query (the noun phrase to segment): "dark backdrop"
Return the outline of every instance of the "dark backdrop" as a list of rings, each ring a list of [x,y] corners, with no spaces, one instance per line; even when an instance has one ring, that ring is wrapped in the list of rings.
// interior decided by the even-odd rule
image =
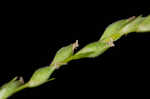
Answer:
[[[39,6],[35,7],[23,7],[16,8],[4,9],[4,14],[2,14],[3,18],[1,18],[1,46],[0,53],[1,57],[0,64],[1,62],[0,82],[0,86],[11,79],[16,76],[23,76],[25,81],[28,81],[34,71],[39,68],[45,66],[49,65],[58,50],[62,47],[79,40],[80,48],[79,46],[78,50],[87,44],[94,41],[98,40],[107,26],[113,22],[121,19],[126,18],[133,16],[144,15],[148,15],[150,10],[149,8],[137,7],[123,7],[118,7],[116,8],[107,6],[107,8],[101,6],[104,4],[98,5],[84,5],[76,6],[78,5],[59,6],[51,7],[51,5],[43,7]],[[31,89],[26,89],[12,96],[10,99],[19,99],[26,98],[24,99],[37,98],[43,99],[56,98],[67,98],[69,99],[81,97],[91,97],[92,99],[106,97],[123,97],[131,95],[137,96],[145,90],[145,88],[148,88],[149,70],[149,50],[150,34],[146,33],[140,34],[133,33],[123,37],[119,40],[115,42],[115,47],[110,49],[100,56],[96,58],[90,59],[83,59],[69,62],[69,64],[63,67],[56,71],[53,75],[56,79],[39,87]],[[145,94],[148,92],[144,92]]]

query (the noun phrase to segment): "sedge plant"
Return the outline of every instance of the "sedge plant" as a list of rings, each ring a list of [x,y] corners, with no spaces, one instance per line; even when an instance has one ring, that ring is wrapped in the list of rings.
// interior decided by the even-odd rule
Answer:
[[[66,64],[72,60],[75,60],[83,58],[93,58],[98,56],[105,52],[109,48],[114,46],[114,42],[123,36],[133,32],[137,32],[139,33],[146,32],[150,32],[150,15],[149,15],[145,17],[141,16],[136,17],[134,16],[127,19],[123,19],[115,22],[109,25],[105,30],[100,39],[87,45],[77,52],[75,54],[74,51],[78,46],[78,41],[77,41],[74,43],[61,48],[62,49],[59,49],[50,65],[48,66],[42,67],[38,69],[34,72],[32,76],[28,82],[24,82],[22,77],[18,78],[16,77],[14,78],[9,82],[5,84],[0,87],[0,99],[6,99],[15,93],[22,90],[26,88],[31,88],[39,86],[43,84],[52,80],[54,79],[52,78],[51,77],[52,73],[57,69]]]

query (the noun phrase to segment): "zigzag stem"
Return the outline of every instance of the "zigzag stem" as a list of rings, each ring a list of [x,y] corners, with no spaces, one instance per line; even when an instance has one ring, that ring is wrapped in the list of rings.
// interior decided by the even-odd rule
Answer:
[[[59,50],[56,54],[53,61],[52,62],[49,66],[40,68],[33,73],[33,75],[27,83],[23,84],[23,80],[18,80],[15,78],[11,81],[6,84],[3,85],[0,89],[0,99],[5,99],[15,93],[26,88],[30,88],[40,86],[40,85],[52,80],[53,79],[49,79],[53,72],[60,67],[72,60],[75,60],[83,58],[92,58],[96,57],[100,55],[104,52],[111,47],[114,47],[114,43],[113,42],[117,40],[123,36],[124,35],[134,32],[150,32],[150,15],[146,17],[139,16],[136,18],[137,17],[132,17],[128,19],[119,20],[119,21],[113,23],[107,27],[102,36],[98,41],[88,44],[83,48],[76,53],[74,55],[74,50],[77,46],[78,48],[78,41],[77,41],[74,43],[64,47]]]

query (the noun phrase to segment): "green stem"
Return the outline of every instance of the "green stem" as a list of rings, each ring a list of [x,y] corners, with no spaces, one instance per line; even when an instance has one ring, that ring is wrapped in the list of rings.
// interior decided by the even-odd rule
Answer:
[[[28,83],[25,84],[16,89],[13,94],[18,92],[26,88],[28,88]]]
[[[57,68],[53,66],[58,66],[60,67],[65,64],[72,60],[84,58],[92,58],[96,57],[100,55],[108,49],[114,46],[113,42],[117,40],[123,36],[124,35],[134,32],[150,32],[150,15],[149,15],[146,17],[139,16],[136,18],[137,17],[132,17],[128,19],[119,20],[119,21],[113,23],[107,27],[102,36],[98,41],[88,44],[83,48],[77,52],[78,53],[73,54],[74,50],[78,45],[77,42],[73,44],[66,46],[60,49],[56,54],[54,58],[54,59],[50,65],[51,66],[43,67],[35,71],[31,78],[27,83],[23,84],[22,83],[21,81],[15,79],[18,79],[16,78],[15,78],[11,81],[3,85],[0,89],[0,99],[5,99],[12,95],[13,94],[18,92],[26,88],[29,88],[36,87],[50,81],[49,79],[51,75]]]

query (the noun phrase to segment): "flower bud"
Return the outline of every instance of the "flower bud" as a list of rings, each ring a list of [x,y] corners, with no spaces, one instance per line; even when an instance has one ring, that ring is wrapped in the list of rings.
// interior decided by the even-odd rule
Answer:
[[[27,87],[36,87],[44,83],[46,83],[55,69],[55,68],[51,66],[46,66],[48,67],[44,67],[40,68],[34,72],[34,73],[29,81],[27,85],[29,86]]]
[[[133,17],[131,17],[127,19],[120,20],[116,22],[113,23],[107,27],[102,36],[100,39],[101,40],[106,41],[104,42],[109,42],[111,38],[112,39],[114,40],[112,41],[116,41],[117,40],[125,34],[129,33],[130,32],[135,32],[137,27],[136,26],[142,19],[142,18],[140,15],[137,19],[134,15]]]
[[[76,42],[67,46],[63,47],[59,50],[58,51],[55,56],[53,60],[51,65],[57,66],[57,69],[60,65],[65,64],[68,62],[67,59],[70,58],[73,54],[75,48],[78,47],[78,41],[76,41]]]
[[[78,52],[71,58],[75,59],[88,58],[90,58],[95,57],[100,55],[101,54],[110,47],[111,47],[108,43],[101,41],[96,41],[98,42],[94,42],[87,45]]]
[[[16,76],[14,79],[7,83],[3,85],[0,89],[0,99],[5,99],[15,93],[15,90],[21,86],[23,84],[22,81],[16,79],[18,78]]]
[[[122,28],[121,31],[123,34],[127,34],[132,32],[136,32],[136,30],[137,30],[139,25],[143,20],[144,18],[142,16],[138,16],[138,17],[134,19]]]
[[[143,21],[144,22],[140,22],[142,23],[138,26],[137,32],[150,32],[150,15],[146,17],[145,17]]]
[[[116,22],[115,22],[108,26],[101,37],[100,40],[105,40],[111,38],[113,38],[114,41],[121,37],[123,35],[119,32],[120,30],[128,21],[126,20],[121,20]]]

